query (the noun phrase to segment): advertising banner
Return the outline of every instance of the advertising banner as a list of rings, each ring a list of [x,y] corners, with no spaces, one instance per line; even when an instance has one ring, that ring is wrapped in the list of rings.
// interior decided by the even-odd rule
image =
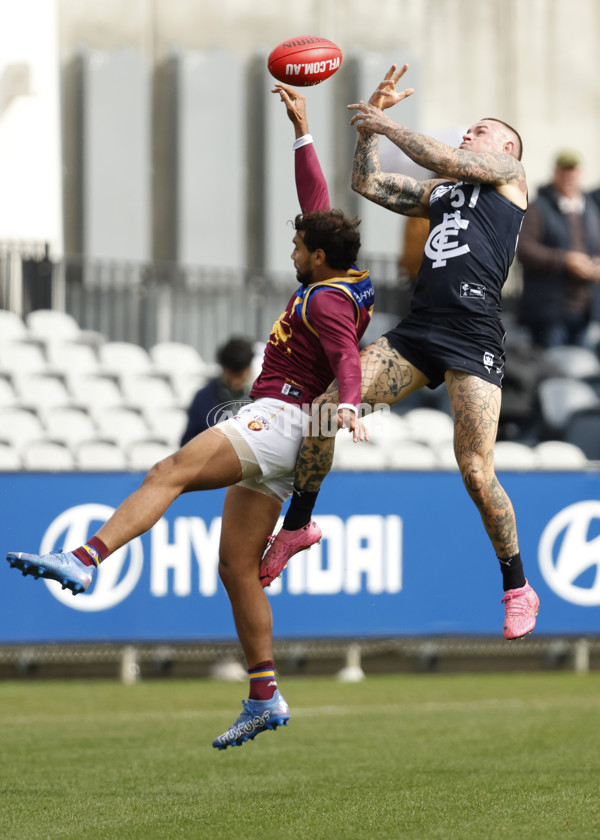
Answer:
[[[458,472],[331,473],[323,486],[315,515],[323,531],[322,543],[294,557],[280,579],[269,588],[276,638],[378,637],[446,634],[499,636],[503,618],[501,573],[477,511],[465,491]],[[0,566],[0,643],[43,642],[233,640],[235,633],[230,606],[217,572],[223,490],[188,494],[178,499],[152,530],[106,559],[89,591],[76,596],[54,583],[22,576],[3,559],[7,551],[43,552],[77,547],[93,534],[143,478],[140,474],[5,474],[0,476],[3,517]],[[542,601],[536,630],[540,635],[600,633],[600,477],[596,472],[546,473],[506,473],[498,476],[514,502],[526,575]]]

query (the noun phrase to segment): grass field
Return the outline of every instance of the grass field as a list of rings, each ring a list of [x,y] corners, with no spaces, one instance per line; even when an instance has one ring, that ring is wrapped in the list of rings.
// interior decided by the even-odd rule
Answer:
[[[182,838],[229,840],[292,838],[299,840],[405,838],[413,840],[539,840],[600,838],[600,674],[536,673],[532,674],[436,676],[375,676],[359,684],[343,684],[331,679],[287,678],[281,686],[293,712],[289,727],[259,735],[255,741],[220,753],[210,742],[236,718],[246,686],[204,681],[159,681],[127,686],[114,682],[0,683],[0,840],[36,840],[40,838],[135,840]]]

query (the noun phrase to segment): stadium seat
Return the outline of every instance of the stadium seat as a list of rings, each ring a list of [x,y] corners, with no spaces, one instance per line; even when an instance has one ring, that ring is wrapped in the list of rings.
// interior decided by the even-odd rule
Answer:
[[[172,407],[170,408],[155,408],[145,413],[145,417],[152,434],[165,441],[171,446],[175,448],[179,447],[180,440],[187,425],[187,413],[184,409]]]
[[[408,429],[408,435],[411,440],[433,446],[444,441],[453,440],[454,434],[454,426],[451,417],[445,412],[436,409],[424,408],[416,408],[406,413],[403,417]]]
[[[22,461],[18,449],[8,443],[0,441],[0,471],[20,471],[22,468]]]
[[[413,441],[402,441],[389,448],[386,453],[387,457],[388,468],[399,470],[410,470],[414,469],[423,470],[429,470],[434,469],[438,466],[436,455],[434,450],[425,444]]]
[[[73,401],[62,377],[58,375],[42,373],[23,374],[15,379],[15,385],[21,402],[27,405],[36,406],[42,409],[58,406],[70,405]]]
[[[73,471],[77,466],[72,452],[65,444],[51,440],[39,440],[30,442],[23,447],[21,454],[23,466],[25,470],[62,471]]]
[[[44,352],[39,343],[23,340],[4,341],[0,335],[0,369],[15,376],[25,373],[41,372],[48,370],[48,363]]]
[[[171,407],[177,405],[179,401],[169,383],[163,376],[152,374],[139,374],[122,377],[121,384],[125,403],[139,408],[150,409],[158,407]]]
[[[568,420],[575,411],[600,406],[600,400],[591,385],[583,381],[564,377],[549,377],[541,382],[538,388],[542,418],[546,427],[555,438],[562,438]]]
[[[209,379],[196,373],[189,374],[175,375],[171,376],[171,383],[179,404],[187,408],[191,403],[196,393],[208,383]]]
[[[14,312],[4,309],[0,309],[0,340],[4,341],[16,339],[26,339],[30,337],[28,328],[22,318]]]
[[[154,363],[155,367],[165,373],[182,373],[186,371],[194,372],[201,370],[204,365],[204,360],[198,351],[190,344],[185,344],[175,341],[162,341],[150,348],[150,357]]]
[[[535,450],[527,445],[521,443],[510,441],[497,441],[495,448],[494,462],[496,470],[531,470],[537,468],[537,460]]]
[[[410,434],[408,425],[403,417],[390,411],[387,406],[383,408],[363,417],[363,422],[369,433],[370,439],[374,444],[385,447],[392,446],[399,442],[409,439]]]
[[[48,362],[51,369],[65,375],[72,375],[76,373],[95,373],[99,371],[99,363],[97,354],[94,348],[87,344],[76,341],[57,341],[47,345]]]
[[[588,459],[594,461],[600,461],[600,404],[572,412],[565,425],[564,440],[577,446],[583,451]]]
[[[25,323],[32,334],[45,341],[63,341],[77,338],[80,332],[80,328],[75,318],[71,315],[62,311],[50,309],[38,309],[27,314],[25,318]]]
[[[553,371],[555,376],[562,376],[577,379],[583,379],[600,375],[600,360],[594,351],[588,348],[571,345],[548,348],[544,352],[544,359],[549,369]]]
[[[94,406],[96,410],[104,406],[118,406],[123,404],[123,396],[120,386],[114,376],[97,373],[78,373],[67,377],[68,387],[74,401],[79,404],[89,406]]]
[[[201,389],[209,380],[219,374],[221,367],[217,364],[205,362],[198,351],[191,345],[175,342],[162,342],[153,346],[149,352],[156,371],[168,377],[179,404],[186,407],[190,404],[197,391]],[[260,371],[258,366],[255,376]]]
[[[103,372],[112,374],[119,377],[140,373],[153,373],[153,364],[149,354],[142,346],[133,343],[117,341],[109,341],[99,347],[98,351],[100,362]]]
[[[585,469],[588,465],[588,460],[585,454],[581,448],[573,443],[562,441],[553,440],[539,443],[534,447],[539,468],[543,470],[572,470]]]
[[[19,402],[19,398],[8,377],[0,376],[0,406],[3,407],[16,406]]]
[[[80,470],[99,471],[122,471],[128,469],[128,463],[124,452],[118,444],[104,439],[92,439],[82,442],[77,446],[75,454],[76,464]]]
[[[97,436],[97,430],[92,418],[86,409],[78,407],[56,406],[43,411],[42,415],[48,432],[48,436],[67,445],[73,449],[82,441]]]
[[[349,471],[360,470],[371,470],[380,471],[386,469],[388,464],[388,460],[383,449],[367,442],[354,443],[349,436],[350,440],[350,445],[338,445],[337,437],[332,469]]]
[[[172,454],[175,449],[159,440],[149,439],[134,442],[126,448],[126,455],[128,463],[130,469],[144,471],[149,470],[154,464]]]
[[[35,411],[20,407],[5,407],[0,409],[0,438],[11,443],[18,448],[30,441],[46,437],[44,425]]]
[[[199,353],[193,346],[187,344],[175,342],[160,342],[151,347],[149,353],[155,368],[159,371],[172,376],[179,376],[185,374],[196,374],[204,376],[208,366]]]
[[[99,408],[92,413],[101,437],[117,442],[120,446],[124,447],[136,440],[146,439],[151,432],[141,412],[133,408],[125,406]]]
[[[458,471],[459,469],[454,450],[454,445],[453,441],[442,441],[433,447],[436,459],[436,465],[439,469],[446,470],[451,470]]]

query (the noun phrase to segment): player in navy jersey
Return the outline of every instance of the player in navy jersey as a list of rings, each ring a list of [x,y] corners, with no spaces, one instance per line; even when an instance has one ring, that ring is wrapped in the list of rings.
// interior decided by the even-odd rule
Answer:
[[[476,505],[500,563],[503,579],[505,614],[503,634],[509,640],[533,631],[540,601],[524,576],[512,503],[495,476],[493,456],[500,412],[504,356],[504,330],[500,317],[500,294],[515,252],[518,236],[527,205],[527,186],[521,159],[522,141],[516,130],[496,118],[484,118],[469,128],[457,150],[392,121],[383,111],[415,92],[411,88],[397,93],[395,86],[408,67],[396,72],[395,64],[368,102],[349,105],[358,134],[352,173],[352,188],[370,200],[399,214],[430,218],[429,233],[408,316],[393,329],[362,351],[362,401],[369,404],[395,403],[424,386],[434,388],[446,381],[454,424],[454,450],[466,489]],[[291,556],[320,539],[320,530],[311,517],[320,485],[332,464],[334,440],[329,436],[306,437],[299,454],[294,492],[283,526],[261,562],[261,579],[266,586],[280,573]],[[441,177],[420,182],[406,176],[381,172],[378,136],[386,136],[418,164]],[[337,400],[338,383],[333,383],[321,399],[328,404]],[[351,427],[360,426],[360,419],[352,419]]]
[[[375,297],[368,273],[355,268],[360,242],[357,220],[330,208],[328,189],[308,130],[304,96],[280,83],[273,90],[284,103],[295,130],[294,152],[296,185],[302,213],[295,217],[292,258],[300,284],[275,324],[265,350],[263,367],[251,391],[252,402],[228,419],[200,433],[173,455],[154,465],[139,488],[120,505],[113,515],[87,543],[68,552],[54,552],[41,556],[16,552],[7,554],[10,565],[37,577],[52,578],[77,594],[89,588],[97,566],[119,548],[151,528],[180,494],[191,491],[228,487],[223,508],[218,570],[230,600],[236,628],[247,662],[250,684],[249,696],[237,721],[212,744],[222,750],[289,721],[289,709],[276,684],[272,645],[272,613],[259,577],[259,566],[269,535],[273,533],[283,502],[291,494],[296,458],[313,401],[335,377],[342,383],[336,421],[340,426],[351,424],[360,404],[361,378],[359,342],[369,322]]]

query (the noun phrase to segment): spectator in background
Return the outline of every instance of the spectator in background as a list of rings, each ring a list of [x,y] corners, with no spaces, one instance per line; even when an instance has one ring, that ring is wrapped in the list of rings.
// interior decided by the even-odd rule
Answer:
[[[197,435],[224,419],[217,410],[221,405],[230,417],[247,401],[254,377],[252,365],[255,353],[254,342],[242,337],[232,337],[217,350],[217,361],[222,367],[222,372],[197,392],[188,410],[188,423],[181,440],[181,447]]]
[[[600,321],[600,213],[597,207],[581,190],[581,169],[579,156],[573,151],[563,151],[556,158],[552,183],[540,188],[536,201],[530,205],[524,220],[517,251],[518,258],[523,267],[523,289],[519,305],[519,321],[530,330],[534,345],[544,348],[569,344],[590,345],[590,323]]]
[[[405,279],[413,287],[422,261],[425,246],[429,232],[429,219],[417,217],[407,217],[404,226],[402,251],[398,259],[398,264],[401,279]]]

